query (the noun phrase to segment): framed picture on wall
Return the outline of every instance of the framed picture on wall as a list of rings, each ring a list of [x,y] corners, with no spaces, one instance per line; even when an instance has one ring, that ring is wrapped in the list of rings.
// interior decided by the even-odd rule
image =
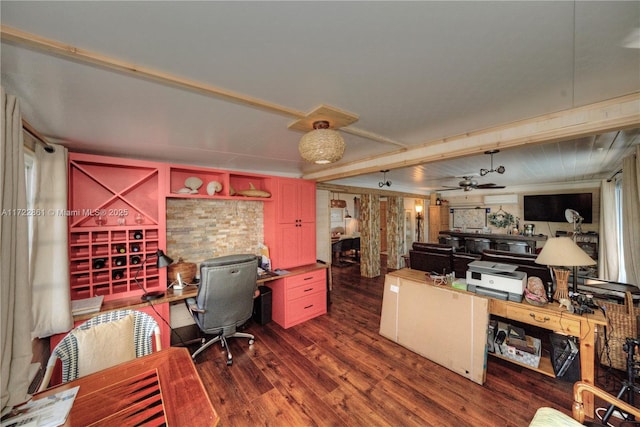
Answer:
[[[331,208],[330,217],[331,222],[339,222],[343,221],[344,217],[343,215],[345,211],[341,208]]]

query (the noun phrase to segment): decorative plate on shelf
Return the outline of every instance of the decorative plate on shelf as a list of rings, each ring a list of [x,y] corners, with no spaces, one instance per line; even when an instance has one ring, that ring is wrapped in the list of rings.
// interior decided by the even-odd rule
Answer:
[[[222,185],[220,182],[216,181],[212,181],[208,183],[207,188],[207,194],[212,195],[222,190]]]
[[[174,193],[179,194],[190,194],[192,190],[189,188],[184,187],[174,192]]]
[[[200,188],[202,186],[203,182],[202,180],[196,177],[190,177],[185,180],[185,186],[191,189],[192,190],[196,190]]]

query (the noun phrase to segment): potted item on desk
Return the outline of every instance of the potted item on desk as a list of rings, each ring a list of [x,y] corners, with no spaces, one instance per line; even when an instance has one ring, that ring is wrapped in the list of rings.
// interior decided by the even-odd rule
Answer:
[[[167,276],[170,283],[176,282],[179,274],[182,281],[186,284],[192,284],[197,271],[197,267],[196,263],[184,262],[183,258],[180,257],[177,263],[172,264],[168,266],[168,271]]]

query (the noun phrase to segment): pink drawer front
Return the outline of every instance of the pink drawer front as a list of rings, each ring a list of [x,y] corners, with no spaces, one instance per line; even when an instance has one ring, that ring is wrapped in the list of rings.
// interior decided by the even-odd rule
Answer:
[[[296,287],[303,284],[313,282],[320,280],[326,280],[326,269],[321,269],[302,274],[301,274],[285,278],[285,281],[287,288]]]
[[[323,279],[319,281],[318,280],[306,283],[303,283],[297,286],[287,289],[287,300],[290,301],[315,293],[321,292],[324,293],[326,289],[326,285],[323,277]]]
[[[322,292],[323,293],[316,293],[308,295],[290,302],[288,304],[289,315],[287,321],[287,328],[322,314],[326,313],[326,293]]]

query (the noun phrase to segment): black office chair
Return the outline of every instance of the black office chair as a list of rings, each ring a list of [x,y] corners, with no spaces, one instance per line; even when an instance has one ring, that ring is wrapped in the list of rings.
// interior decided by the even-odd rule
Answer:
[[[342,251],[342,240],[335,241],[337,242],[332,243],[332,249],[333,263],[337,265],[340,261],[340,259]]]
[[[353,239],[353,244],[352,249],[354,250],[354,254],[356,261],[360,262],[360,256],[361,244],[360,237],[357,237]]]
[[[343,261],[342,256],[347,256],[345,257],[350,258],[352,256],[353,246],[353,238],[346,238],[342,240],[342,244],[340,261]]]
[[[222,346],[227,352],[227,365],[234,363],[226,338],[248,337],[250,345],[254,343],[255,338],[252,334],[237,332],[237,328],[245,323],[252,317],[254,296],[257,285],[257,275],[258,259],[255,255],[241,254],[220,257],[203,261],[200,266],[200,284],[196,298],[190,298],[186,300],[187,306],[200,330],[205,334],[215,336],[210,339],[203,338],[201,346],[191,355],[194,359],[199,354],[214,343],[220,341]]]

